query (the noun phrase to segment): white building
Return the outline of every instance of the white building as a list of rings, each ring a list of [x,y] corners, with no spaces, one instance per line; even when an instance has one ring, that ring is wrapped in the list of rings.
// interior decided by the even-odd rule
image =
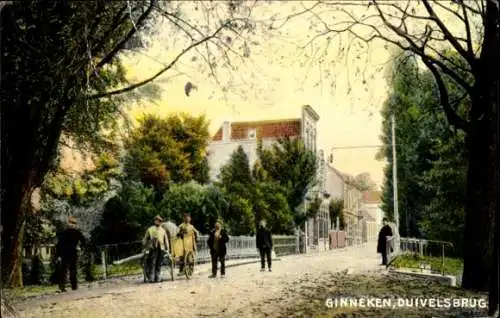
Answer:
[[[298,137],[303,139],[306,147],[316,152],[317,138],[317,132],[316,125],[319,119],[319,115],[308,105],[302,107],[302,113],[300,117],[289,119],[267,120],[259,121],[237,122],[224,122],[212,139],[208,147],[208,160],[210,168],[210,176],[212,180],[216,180],[222,167],[228,163],[231,155],[240,146],[242,146],[249,159],[251,169],[257,160],[257,145],[259,138],[262,142],[264,147],[276,142],[279,137]]]
[[[309,239],[309,245],[314,246],[322,245],[326,247],[326,242],[319,239],[326,238],[329,227],[328,201],[324,197],[325,189],[327,180],[326,175],[326,166],[323,152],[317,150],[317,122],[321,119],[311,106],[307,105],[302,107],[301,115],[296,118],[287,119],[239,122],[224,122],[212,139],[208,147],[208,160],[210,168],[210,176],[211,180],[217,180],[221,169],[230,159],[231,155],[241,145],[249,159],[250,166],[252,169],[258,158],[257,152],[258,140],[262,141],[264,147],[268,146],[276,142],[278,138],[283,137],[301,138],[307,148],[318,154],[319,163],[318,176],[319,184],[309,192],[308,197],[312,198],[318,195],[325,200],[324,201],[316,218],[308,221],[306,226]]]
[[[384,213],[381,208],[381,193],[378,191],[367,191],[362,193],[361,209],[363,218],[364,218],[364,223],[366,223],[366,230],[367,228],[366,239],[369,241],[374,241],[377,239],[378,233],[382,226],[382,220],[384,216]]]

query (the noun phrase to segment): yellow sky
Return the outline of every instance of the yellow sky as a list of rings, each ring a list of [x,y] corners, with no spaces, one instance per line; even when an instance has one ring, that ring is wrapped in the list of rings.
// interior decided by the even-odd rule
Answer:
[[[148,103],[133,108],[133,114],[146,113],[166,114],[181,111],[197,114],[205,114],[211,122],[210,130],[213,134],[225,120],[237,121],[299,117],[301,105],[310,104],[321,117],[318,126],[318,145],[328,156],[332,147],[378,145],[381,131],[380,109],[387,95],[385,75],[390,55],[388,48],[378,41],[368,48],[349,44],[350,39],[346,34],[332,38],[324,56],[314,55],[315,50],[325,51],[326,45],[325,37],[319,39],[312,47],[298,49],[309,41],[321,24],[310,26],[312,16],[305,15],[296,18],[280,29],[279,35],[274,31],[259,31],[248,39],[259,43],[250,45],[250,57],[242,59],[229,53],[237,69],[229,71],[219,65],[224,63],[219,52],[213,51],[218,64],[215,68],[219,85],[209,74],[209,69],[198,52],[187,53],[176,65],[175,69],[164,74],[157,82],[162,87],[162,98],[154,104]],[[131,80],[141,80],[150,76],[163,66],[157,60],[167,64],[188,42],[173,33],[172,28],[165,24],[152,42],[151,46],[140,54],[127,55],[126,63]],[[354,175],[368,171],[377,184],[383,184],[383,167],[386,163],[375,160],[376,149],[334,150],[334,166],[341,171]],[[253,14],[263,20],[278,12],[284,15],[288,12],[297,11],[298,2],[283,2],[256,8]],[[199,88],[188,97],[184,93],[184,85],[189,80]],[[186,3],[192,21],[203,18],[190,4]],[[226,94],[221,87],[227,87]]]

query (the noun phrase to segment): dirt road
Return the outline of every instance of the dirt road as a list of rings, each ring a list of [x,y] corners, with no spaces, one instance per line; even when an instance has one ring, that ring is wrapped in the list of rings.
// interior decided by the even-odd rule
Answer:
[[[304,256],[296,256],[284,257],[273,265],[273,272],[259,272],[260,264],[251,264],[228,268],[226,278],[209,279],[206,272],[195,277],[191,280],[179,280],[148,285],[136,283],[86,291],[81,291],[41,300],[27,301],[19,307],[20,317],[69,317],[73,318],[84,317],[207,317],[254,317],[258,316],[281,317],[277,309],[284,306],[293,306],[293,300],[297,295],[290,294],[290,287],[299,285],[306,289],[318,283],[318,279],[328,273],[343,271],[349,269],[350,273],[378,270],[382,270],[373,243],[365,246],[325,252]],[[325,301],[318,298],[318,302]]]

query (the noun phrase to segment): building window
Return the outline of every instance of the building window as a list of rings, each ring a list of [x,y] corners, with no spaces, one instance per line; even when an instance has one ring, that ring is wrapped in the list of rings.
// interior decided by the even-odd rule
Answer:
[[[248,132],[248,136],[247,134],[248,139],[255,139],[256,137],[256,129],[249,129]]]

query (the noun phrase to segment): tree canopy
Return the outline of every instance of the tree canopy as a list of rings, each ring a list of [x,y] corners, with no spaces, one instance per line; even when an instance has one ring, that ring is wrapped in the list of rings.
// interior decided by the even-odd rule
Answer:
[[[139,181],[148,186],[153,186],[161,197],[171,183],[183,183],[193,180],[203,184],[207,182],[209,169],[206,154],[209,138],[208,123],[204,116],[197,117],[186,114],[171,115],[163,119],[153,115],[146,115],[139,122],[139,126],[132,131],[125,143],[125,172],[130,178]]]

